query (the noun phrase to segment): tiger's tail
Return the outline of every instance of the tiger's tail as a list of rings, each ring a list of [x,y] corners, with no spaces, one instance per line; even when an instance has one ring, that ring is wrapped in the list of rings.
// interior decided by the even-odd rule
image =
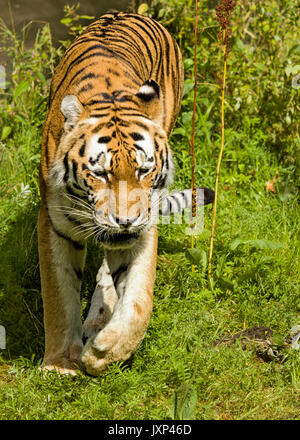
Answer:
[[[164,216],[168,216],[171,214],[175,214],[179,213],[185,209],[192,207],[192,193],[191,189],[187,189],[168,195],[162,199],[159,208],[159,215]],[[213,190],[208,188],[200,187],[196,187],[196,202],[197,206],[201,206],[213,203],[214,201],[215,194]]]

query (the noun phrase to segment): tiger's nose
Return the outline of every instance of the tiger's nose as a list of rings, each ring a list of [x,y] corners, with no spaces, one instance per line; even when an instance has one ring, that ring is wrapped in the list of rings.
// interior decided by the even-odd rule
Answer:
[[[136,224],[140,218],[140,215],[136,216],[137,217],[125,218],[121,218],[112,214],[109,215],[111,222],[117,225],[123,229],[127,229],[131,226],[135,226],[135,222]]]

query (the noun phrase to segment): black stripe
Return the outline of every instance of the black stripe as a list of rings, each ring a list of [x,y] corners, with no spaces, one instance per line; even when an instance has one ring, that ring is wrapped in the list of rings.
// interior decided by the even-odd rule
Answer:
[[[128,106],[122,106],[118,107],[118,109],[116,110],[120,111],[121,115],[123,115],[123,112],[126,111],[136,111],[136,105],[131,107],[130,106],[126,107]],[[136,104],[136,101],[134,100],[130,100],[135,104]],[[128,99],[129,103],[131,102]],[[127,100],[126,101],[127,103]]]
[[[166,182],[167,175],[164,176],[160,175],[157,181],[153,186],[154,189],[159,188],[161,189],[162,188],[165,186],[165,182]]]
[[[167,200],[168,210],[167,209],[168,214],[171,214],[172,210],[172,205],[170,199],[169,201],[169,197]]]
[[[63,162],[65,170],[65,172],[63,180],[66,182],[68,179],[69,175],[69,171],[68,156],[68,151],[64,157]]]
[[[84,141],[79,151],[80,158],[81,157],[83,157],[85,153],[86,143],[85,141]]]
[[[151,40],[156,53],[156,57],[158,57],[158,54],[156,44],[157,44],[155,38],[153,38],[153,33],[151,36],[151,34],[146,27],[142,26],[140,23],[136,22],[135,25],[139,28],[143,30],[148,36],[150,40]],[[137,20],[141,18],[138,16],[134,18],[138,19]],[[142,19],[143,23],[144,25],[145,23]],[[148,26],[148,21],[147,24]]]
[[[141,85],[141,83],[136,80],[132,75],[130,72],[126,71],[125,70],[124,75],[129,79],[135,84],[140,87]],[[132,69],[137,76],[141,79],[140,75],[138,75],[136,71],[133,70],[135,69]]]
[[[75,182],[79,182],[77,180],[77,174],[78,166],[77,162],[73,159],[72,161],[73,169],[73,175]]]
[[[127,271],[128,267],[127,265],[121,265],[112,275],[113,281],[116,286],[117,284],[120,276],[123,272]]]
[[[48,135],[45,143],[45,151],[46,163],[48,169],[49,166],[49,152],[48,139]]]
[[[120,75],[120,73],[110,68],[109,67],[108,72],[114,75],[119,77]]]
[[[87,36],[87,34],[83,34],[83,35],[74,41],[70,47],[66,50],[65,55],[65,59],[67,55],[69,59],[70,58],[75,54],[70,52],[72,51],[75,52],[77,51],[72,49],[76,49],[76,47],[81,45],[85,43],[95,42],[99,43],[99,37],[97,38],[91,38],[91,36]],[[68,59],[65,60],[68,61]]]
[[[68,88],[71,85],[76,78],[78,76],[82,73],[87,69],[89,69],[96,64],[98,63],[92,63],[90,64],[89,65],[82,68],[74,74],[70,81],[69,80]]]
[[[68,69],[74,64],[78,64],[81,57],[85,56],[88,53],[96,49],[99,49],[107,51],[107,48],[102,45],[98,43],[89,47],[78,55],[75,59],[74,58],[70,64],[69,63]],[[111,58],[114,56],[112,55],[114,54],[110,53],[111,54],[103,53],[102,52],[98,54],[100,54],[104,56],[104,57]]]
[[[134,141],[140,141],[145,140],[144,136],[139,133],[134,132],[129,134]]]
[[[98,100],[92,99],[85,105],[91,106],[97,104],[103,104],[112,103],[115,102],[111,99],[107,100],[108,99],[102,100]],[[110,108],[110,106],[106,106],[108,107],[103,107],[106,108]],[[101,110],[103,109],[101,108],[100,108]]]
[[[120,121],[119,124],[120,127],[129,127],[130,125],[130,123],[125,121]],[[128,136],[123,136],[126,137]]]
[[[134,124],[142,128],[147,131],[149,131],[149,127],[141,122],[137,121],[135,121]]]
[[[72,184],[74,188],[80,191],[81,192],[85,193],[85,192],[82,187],[77,184],[73,182]]]
[[[79,56],[69,64],[66,72],[62,79],[56,88],[53,94],[52,99],[53,100],[58,91],[64,82],[70,71],[73,66],[77,65],[90,58],[97,56],[101,56],[109,58],[112,58],[113,56],[114,55],[109,55],[105,53],[101,52],[95,52],[95,53],[88,55],[82,58],[81,58],[83,54],[82,54]],[[89,50],[87,50],[83,53],[85,53]]]
[[[177,207],[177,212],[180,212],[182,209],[182,207],[179,201],[175,195],[173,196],[169,196],[173,199],[171,200],[174,200]]]
[[[92,117],[99,118],[105,117],[109,115],[107,114],[103,114],[94,113],[90,114],[91,119]]]
[[[87,83],[87,84],[80,88],[80,91],[79,89],[78,94],[80,94],[89,90],[93,89],[93,85],[91,83]]]
[[[79,187],[78,186],[77,184],[76,186],[78,187],[76,188],[80,190],[80,193],[76,193],[74,190],[74,187],[72,186],[68,183],[66,186],[66,189],[67,191],[71,196],[84,198],[83,195],[84,194],[84,190]],[[73,185],[75,186],[75,184]]]
[[[166,170],[169,170],[169,153],[167,145],[166,148],[166,153],[165,162]]]
[[[111,138],[110,136],[102,136],[104,137],[99,137],[97,141],[99,143],[105,143],[105,144],[109,142],[110,142]]]
[[[142,93],[138,92],[136,96],[137,96],[145,102],[149,102],[154,99],[154,98],[158,96],[154,93],[149,94],[147,93]]]
[[[89,73],[87,74],[82,77],[78,79],[77,84],[78,85],[83,81],[87,79],[93,79],[99,76],[100,75],[96,75],[93,73]]]
[[[85,244],[82,244],[76,241],[75,241],[70,237],[66,235],[60,231],[56,229],[48,212],[48,215],[50,223],[51,226],[56,235],[57,235],[62,238],[71,243],[76,250],[81,250],[85,249]]]
[[[116,29],[113,30],[113,36],[107,36],[106,40],[107,40],[108,44],[113,43],[117,43],[117,50],[118,54],[123,53],[124,59],[129,54],[136,60],[138,56],[142,58],[142,63],[139,64],[139,67],[142,67],[144,76],[146,76],[148,72],[143,71],[146,66],[146,61],[144,53],[139,45],[134,42],[134,38],[130,38],[130,37],[124,28],[124,24],[121,24],[122,28]],[[119,35],[116,37],[115,31]],[[139,39],[141,35],[137,35]]]
[[[144,149],[140,146],[136,144],[134,144],[134,146],[137,150],[142,151],[145,155],[146,157],[146,153]]]
[[[79,280],[81,281],[83,277],[83,271],[79,268],[73,268],[76,275]]]
[[[152,120],[146,116],[142,114],[134,113],[125,113],[121,115],[124,116],[132,116],[141,117],[145,119],[148,119],[150,121]]]
[[[152,54],[149,48],[148,44],[140,32],[136,31],[134,28],[129,25],[128,27],[130,32],[134,33],[134,34],[141,42],[144,46],[146,50],[148,55],[148,59],[149,59],[151,64],[151,68],[149,73],[150,75],[153,69],[153,59]],[[125,32],[121,32],[128,37],[129,41],[127,39],[127,43],[129,43],[130,41],[131,45],[133,40],[131,36],[132,35],[130,35],[124,31]],[[144,56],[144,52],[139,46],[138,48],[138,52],[143,55],[145,66],[147,66],[145,57]],[[120,27],[121,25],[123,29],[124,28],[124,24],[120,22]],[[119,34],[119,29],[117,31]]]
[[[77,225],[78,226],[82,226],[81,222],[80,221],[76,219],[68,213],[64,213],[65,217],[71,222]]]
[[[107,123],[103,123],[99,124],[95,127],[93,128],[92,133],[97,133],[100,129],[104,127],[108,127]]]
[[[156,22],[150,19],[146,21],[149,28],[152,32],[154,36],[155,41],[159,46],[160,52],[159,50],[160,56],[158,57],[158,61],[157,72],[160,72],[162,76],[160,83],[162,83],[164,75],[163,70],[161,67],[164,58],[163,55],[164,51],[163,50],[161,36],[161,32],[159,32],[159,29]],[[142,17],[137,15],[132,14],[128,14],[128,16],[129,16],[136,20],[141,21],[144,25],[146,20]]]
[[[183,198],[185,202],[185,207],[189,207],[190,205],[190,203],[188,195],[187,196],[186,192],[183,191],[181,192],[180,193]]]
[[[111,105],[106,106],[93,108],[93,111],[102,111],[107,110],[111,108]]]

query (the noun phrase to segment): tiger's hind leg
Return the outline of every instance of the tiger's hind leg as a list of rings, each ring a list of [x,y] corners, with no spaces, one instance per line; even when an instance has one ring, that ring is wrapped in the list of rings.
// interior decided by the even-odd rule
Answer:
[[[116,361],[123,361],[129,358],[138,347],[143,338],[151,316],[157,251],[157,234],[156,227],[152,227],[140,240],[135,247],[127,250],[107,251],[107,261],[113,278],[118,272],[118,268],[127,266],[126,270],[122,274],[122,279],[115,281],[120,294],[120,298],[114,308],[113,313],[109,321],[102,330],[88,340],[83,350],[81,358],[85,366],[88,373],[96,376],[102,373],[109,364]]]
[[[85,245],[77,243],[65,237],[55,229],[51,222],[46,208],[42,205],[39,215],[38,229],[39,252],[42,292],[44,311],[45,341],[45,353],[42,368],[49,370],[53,369],[63,373],[76,374],[76,369],[81,366],[80,357],[83,348],[82,339],[82,332],[80,294],[81,280],[86,252]]]
[[[83,333],[84,337],[89,338],[99,332],[109,321],[113,313],[115,305],[118,301],[118,295],[115,286],[107,261],[107,257],[105,255],[101,266],[97,274],[96,281],[96,287],[92,297],[91,304],[88,315],[83,325]]]

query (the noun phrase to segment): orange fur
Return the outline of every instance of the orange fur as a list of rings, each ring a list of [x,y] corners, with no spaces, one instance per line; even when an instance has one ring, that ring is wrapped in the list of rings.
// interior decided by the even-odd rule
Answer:
[[[44,367],[70,373],[83,363],[89,373],[97,375],[112,361],[126,359],[137,348],[146,329],[151,315],[157,246],[157,228],[149,224],[149,208],[152,188],[164,188],[172,180],[172,162],[167,140],[175,123],[180,108],[183,85],[183,71],[181,55],[176,43],[163,27],[149,18],[127,13],[113,13],[105,15],[91,25],[68,49],[56,69],[51,86],[49,109],[43,132],[40,183],[42,204],[39,219],[39,248],[46,341]],[[84,327],[92,335],[83,351],[79,293],[85,260],[87,232],[97,230],[96,235],[107,249],[106,264],[102,271],[94,304],[100,304],[105,313],[87,320]],[[137,202],[128,196],[136,189],[146,195],[133,216],[126,215]],[[117,207],[112,211],[109,201],[99,194],[108,188],[115,197]],[[125,265],[123,280],[113,281]],[[116,230],[124,232],[121,239],[112,237]],[[119,225],[119,219],[128,221],[128,229]],[[133,226],[133,217],[141,222],[139,229]],[[126,192],[120,187],[120,182],[126,182]],[[132,236],[124,234],[132,230]]]

